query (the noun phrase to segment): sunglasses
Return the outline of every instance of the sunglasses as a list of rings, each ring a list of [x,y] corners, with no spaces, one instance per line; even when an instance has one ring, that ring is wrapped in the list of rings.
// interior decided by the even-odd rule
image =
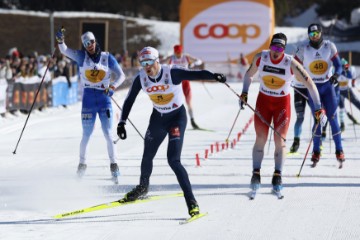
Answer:
[[[316,31],[312,31],[314,32],[310,32],[309,35],[311,37],[318,37],[320,34],[320,32]]]
[[[96,40],[85,40],[83,43],[84,47],[87,48],[96,42],[94,41]]]
[[[270,46],[270,50],[277,52],[282,52],[285,50],[283,49],[285,48],[281,47],[275,45],[271,45],[273,46]]]
[[[144,67],[153,65],[155,63],[156,59],[148,59],[150,60],[145,60],[140,62],[141,66]]]

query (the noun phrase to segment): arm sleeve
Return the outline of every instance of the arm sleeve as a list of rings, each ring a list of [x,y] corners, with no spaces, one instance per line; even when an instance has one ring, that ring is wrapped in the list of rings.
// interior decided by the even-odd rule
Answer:
[[[68,48],[65,42],[61,44],[58,44],[60,52],[67,57],[68,57],[74,61],[80,66],[82,67],[85,56],[85,52],[82,50],[74,50],[70,48]]]
[[[170,71],[171,77],[174,84],[177,85],[181,83],[183,79],[184,80],[212,80],[216,81],[213,73],[207,70],[190,70],[183,68],[172,68]]]
[[[303,46],[300,45],[298,46],[297,47],[294,58],[300,63],[302,64],[303,62],[304,54],[304,50]]]
[[[333,63],[334,69],[334,73],[338,73],[336,74],[341,75],[342,69],[341,61],[337,51],[337,49],[334,43],[331,42],[330,44],[331,50],[331,54],[332,58],[331,59]]]
[[[109,61],[109,67],[112,72],[113,72],[114,76],[114,81],[110,84],[116,88],[120,86],[125,80],[125,75],[123,71],[113,55],[111,54],[109,54],[108,63]]]
[[[248,93],[249,88],[254,76],[258,70],[258,68],[260,61],[261,57],[261,53],[257,53],[259,54],[256,54],[252,61],[252,62],[244,77],[244,79],[242,93]]]
[[[122,122],[126,123],[126,121],[128,117],[132,107],[138,94],[141,89],[140,77],[137,75],[133,82],[132,86],[130,88],[127,96],[125,100],[122,108],[122,112],[120,120],[120,122]]]
[[[346,77],[350,79],[354,79],[353,78],[352,74],[350,70],[346,71],[345,70]]]

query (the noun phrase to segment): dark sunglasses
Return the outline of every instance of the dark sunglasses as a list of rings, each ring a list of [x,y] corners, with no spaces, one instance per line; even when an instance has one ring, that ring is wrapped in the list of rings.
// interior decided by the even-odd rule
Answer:
[[[84,47],[87,48],[91,45],[95,43],[95,40],[85,40],[83,43]]]
[[[310,32],[309,35],[311,37],[316,37],[320,35],[320,32],[316,31],[312,31],[314,32]]]
[[[150,60],[145,60],[140,62],[141,66],[143,67],[150,66],[154,64],[156,60],[154,59],[155,60],[151,59],[148,59]]]
[[[270,45],[270,50],[277,52],[283,52],[284,50],[284,48],[279,46],[273,45],[271,47]]]

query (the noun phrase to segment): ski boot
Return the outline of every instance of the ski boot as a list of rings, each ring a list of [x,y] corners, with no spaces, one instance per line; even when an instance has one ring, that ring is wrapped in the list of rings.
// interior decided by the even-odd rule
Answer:
[[[254,170],[253,173],[251,180],[250,187],[252,190],[256,190],[260,188],[261,181],[260,170]]]
[[[140,198],[145,196],[148,192],[148,186],[140,185],[138,185],[129,192],[125,195],[123,199],[125,202],[134,201]]]
[[[294,153],[298,151],[300,143],[300,139],[299,137],[295,137],[294,140],[294,141],[290,149],[290,153]]]
[[[77,173],[78,177],[81,178],[84,176],[87,166],[86,164],[81,163],[80,162],[78,166]]]
[[[339,163],[339,168],[341,169],[343,165],[344,160],[345,162],[344,152],[341,150],[336,150],[336,156],[337,160]]]
[[[341,122],[340,124],[340,128],[341,132],[344,132],[345,128],[345,126],[344,122]]]
[[[283,199],[284,197],[281,192],[282,188],[283,190],[282,182],[281,171],[277,170],[276,169],[273,175],[272,182],[272,193],[276,195],[278,199]]]
[[[194,118],[191,118],[191,124],[194,130],[197,130],[201,128],[195,123]]]
[[[110,169],[112,177],[112,181],[116,184],[118,184],[118,176],[120,176],[119,168],[118,167],[117,163],[111,163],[110,165]]]
[[[188,212],[191,217],[195,216],[196,215],[200,214],[200,210],[197,202],[195,201],[197,200],[190,200],[188,204],[187,202],[188,210]]]
[[[281,191],[283,187],[282,185],[282,181],[281,172],[279,171],[275,171],[273,175],[272,181],[273,191],[275,192],[279,192]]]
[[[320,152],[318,152],[314,151],[312,155],[311,161],[314,163],[310,166],[313,168],[316,167],[316,166],[320,159]]]

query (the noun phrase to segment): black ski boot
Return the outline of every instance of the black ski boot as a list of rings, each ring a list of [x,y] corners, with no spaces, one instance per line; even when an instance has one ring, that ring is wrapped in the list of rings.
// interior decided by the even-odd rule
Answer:
[[[315,168],[320,159],[320,152],[313,152],[311,160],[311,161],[314,163],[310,166],[314,168],[314,166]]]
[[[77,174],[79,178],[83,177],[85,173],[87,166],[86,164],[80,163],[79,163],[77,171]]]
[[[337,160],[339,163],[339,168],[341,169],[343,167],[343,163],[345,160],[344,152],[341,150],[336,150],[336,156]]]
[[[281,172],[277,170],[276,169],[273,175],[272,182],[273,189],[276,193],[277,192],[281,191],[283,187],[282,185],[282,181]]]
[[[197,202],[195,201],[197,200],[190,200],[188,204],[187,202],[188,210],[188,212],[191,217],[195,216],[196,215],[200,214],[200,210]]]
[[[290,149],[290,153],[294,153],[298,151],[300,143],[300,139],[299,137],[295,137],[294,140],[294,141]]]
[[[254,169],[253,171],[253,175],[252,175],[250,187],[252,190],[256,190],[260,188],[261,181],[260,170],[258,169]]]
[[[134,188],[124,196],[124,200],[127,202],[132,201],[134,201],[140,198],[140,197],[144,197],[148,192],[148,186],[140,185],[138,185]]]
[[[118,184],[118,176],[120,176],[119,168],[118,167],[117,163],[112,163],[110,164],[110,168],[112,179],[112,181],[116,184]]]
[[[344,122],[341,122],[340,125],[341,132],[344,132],[345,128],[345,126]]]

